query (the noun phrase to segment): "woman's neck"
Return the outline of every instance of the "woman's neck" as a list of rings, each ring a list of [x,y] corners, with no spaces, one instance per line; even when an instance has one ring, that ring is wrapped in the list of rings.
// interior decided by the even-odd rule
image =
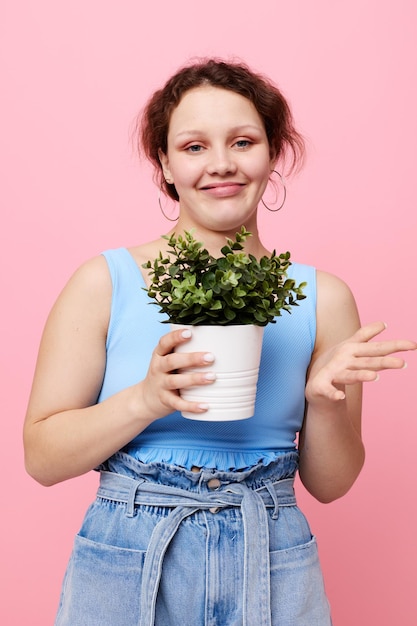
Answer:
[[[186,227],[180,222],[167,233],[169,235],[174,233],[178,235],[191,230],[195,239],[202,242],[204,246],[212,256],[216,257],[220,256],[221,250],[226,244],[226,239],[229,238],[235,240],[236,233],[240,231],[240,227],[226,231],[215,231],[198,226],[194,227]],[[251,254],[257,258],[259,258],[265,255],[270,255],[270,253],[265,247],[260,239],[257,227],[246,228],[251,234],[244,243],[244,249],[247,254]]]

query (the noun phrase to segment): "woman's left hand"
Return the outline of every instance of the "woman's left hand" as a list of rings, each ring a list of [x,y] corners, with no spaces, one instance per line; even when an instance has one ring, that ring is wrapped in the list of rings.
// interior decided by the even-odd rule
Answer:
[[[321,398],[333,401],[343,400],[345,396],[345,385],[378,380],[378,372],[389,369],[402,369],[407,365],[403,357],[393,356],[399,352],[417,349],[417,343],[409,340],[370,341],[386,330],[386,325],[382,322],[375,322],[359,328],[350,338],[334,346],[319,356],[315,363],[306,386],[306,397],[308,402],[315,402]]]

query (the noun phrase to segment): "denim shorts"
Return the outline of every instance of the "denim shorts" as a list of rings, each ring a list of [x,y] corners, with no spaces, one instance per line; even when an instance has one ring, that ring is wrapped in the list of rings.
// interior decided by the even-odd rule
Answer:
[[[293,484],[299,458],[295,451],[278,455],[277,460],[267,465],[259,464],[247,470],[232,472],[202,469],[191,471],[158,463],[146,465],[123,453],[116,453],[103,467],[96,501],[89,507],[75,543],[65,576],[55,626],[229,626],[331,626],[330,611],[324,588],[315,539],[303,514],[296,505]]]

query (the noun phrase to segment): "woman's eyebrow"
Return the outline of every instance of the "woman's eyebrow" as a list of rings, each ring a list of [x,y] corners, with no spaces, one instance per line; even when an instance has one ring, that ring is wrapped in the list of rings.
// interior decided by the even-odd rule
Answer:
[[[242,125],[236,126],[229,129],[229,134],[238,134],[248,130],[255,131],[259,132],[263,129],[259,126],[251,124],[244,124]],[[204,134],[204,131],[196,129],[189,129],[182,131],[178,132],[175,136],[177,138],[182,138],[188,136],[196,135],[200,134]]]

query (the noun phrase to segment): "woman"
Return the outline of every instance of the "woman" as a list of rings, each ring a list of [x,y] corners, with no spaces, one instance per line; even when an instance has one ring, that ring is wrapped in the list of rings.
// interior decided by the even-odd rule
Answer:
[[[403,368],[404,360],[393,353],[416,349],[416,343],[407,340],[370,342],[386,328],[380,321],[361,328],[353,296],[344,282],[332,275],[293,263],[289,275],[307,283],[306,298],[296,310],[266,328],[254,418],[228,423],[183,420],[180,411],[203,413],[208,407],[184,400],[178,390],[195,385],[210,385],[215,381],[204,373],[180,373],[180,369],[211,363],[216,356],[210,353],[174,352],[175,347],[189,340],[189,332],[168,331],[142,289],[149,281],[141,266],[167,248],[165,238],[128,249],[110,250],[84,264],[71,278],[52,309],[44,331],[24,430],[27,471],[42,484],[50,485],[100,468],[102,480],[96,500],[90,507],[76,540],[65,578],[56,625],[124,625],[193,626],[207,624],[262,626],[269,624],[309,626],[332,624],[313,536],[294,499],[293,482],[297,469],[307,490],[323,503],[343,496],[356,480],[365,459],[361,434],[361,383],[376,380],[379,370]],[[279,90],[269,81],[241,65],[205,59],[176,73],[149,101],[140,124],[142,148],[153,163],[161,189],[179,204],[179,218],[170,233],[192,230],[213,255],[244,225],[252,234],[244,250],[258,257],[267,253],[257,230],[257,211],[267,185],[277,168],[296,166],[302,158],[303,142],[293,125],[291,111]],[[299,431],[298,449],[294,442]]]

